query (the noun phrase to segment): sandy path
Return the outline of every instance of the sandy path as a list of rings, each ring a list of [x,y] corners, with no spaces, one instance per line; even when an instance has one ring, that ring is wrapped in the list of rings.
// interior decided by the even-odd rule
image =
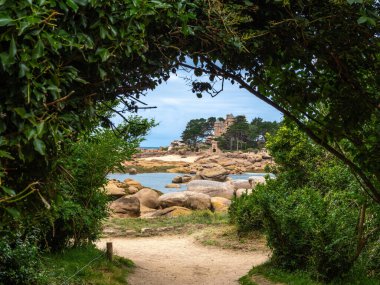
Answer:
[[[130,285],[225,285],[238,284],[237,279],[246,274],[253,266],[265,262],[268,258],[268,253],[260,251],[254,252],[244,252],[234,251],[202,246],[194,243],[193,238],[188,236],[159,236],[157,237],[131,238],[111,238],[103,239],[98,243],[99,247],[104,247],[106,241],[112,241],[115,254],[126,257],[134,261],[136,265],[136,269],[130,275],[128,280]]]
[[[158,160],[172,162],[183,162],[192,163],[200,156],[193,156],[183,157],[179,155],[164,155],[166,156],[151,157],[143,158],[139,158],[139,160],[144,160],[149,161],[154,160]]]

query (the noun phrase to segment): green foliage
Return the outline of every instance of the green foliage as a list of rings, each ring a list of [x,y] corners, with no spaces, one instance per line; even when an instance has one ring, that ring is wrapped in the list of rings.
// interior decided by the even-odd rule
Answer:
[[[31,235],[24,237],[18,233],[2,232],[0,239],[0,284],[37,284],[41,281],[43,276],[41,268],[40,256],[38,248],[36,244],[37,238],[36,236]]]
[[[204,141],[208,136],[212,135],[212,131],[216,120],[215,117],[211,117],[207,119],[207,120],[203,118],[190,120],[187,124],[186,127],[181,136],[182,140],[188,145],[194,148],[196,148],[199,143]]]
[[[114,256],[112,263],[106,259],[104,252],[92,246],[86,246],[77,248],[69,249],[63,252],[57,253],[46,253],[42,255],[42,260],[45,278],[41,284],[57,285],[60,284],[85,284],[108,285],[118,285],[127,284],[126,281],[127,276],[133,266],[133,262],[124,258]],[[89,266],[85,267],[90,262]],[[83,268],[80,272],[77,271]]]
[[[233,221],[246,230],[253,229],[258,220],[263,223],[267,237],[268,245],[273,249],[272,261],[275,266],[287,270],[307,270],[316,280],[330,281],[335,278],[343,276],[358,264],[366,263],[366,271],[371,273],[371,265],[374,260],[368,254],[376,251],[378,233],[379,211],[378,206],[363,199],[360,186],[349,170],[321,148],[316,146],[304,135],[292,125],[284,124],[274,136],[270,136],[267,145],[277,164],[276,168],[277,174],[276,179],[267,180],[267,184],[257,186],[252,197],[243,197],[236,200],[233,208]],[[367,219],[361,225],[357,218],[362,209],[367,213]],[[246,210],[237,211],[237,205],[241,207],[246,206]],[[359,228],[363,229],[362,233]]]
[[[52,210],[55,220],[44,230],[47,230],[45,238],[49,246],[55,249],[63,248],[71,245],[78,246],[89,243],[97,239],[101,232],[101,223],[108,215],[108,209],[107,205],[108,199],[102,187],[106,182],[106,175],[110,172],[117,169],[123,171],[122,162],[131,157],[135,153],[138,146],[142,139],[141,136],[145,134],[155,123],[139,117],[129,118],[129,119],[129,125],[120,126],[116,131],[122,132],[123,130],[132,128],[131,123],[136,130],[127,132],[127,137],[118,137],[110,130],[96,130],[95,133],[83,137],[77,142],[70,145],[61,159],[61,164],[64,168],[64,174],[57,178],[57,184],[58,192],[57,196],[52,203]]]
[[[262,211],[258,203],[257,199],[257,195],[255,193],[252,195],[243,195],[238,198],[234,197],[231,204],[229,208],[229,214],[230,222],[236,225],[239,233],[245,233],[256,230],[260,230],[263,228],[263,224]]]
[[[251,148],[261,148],[265,147],[266,140],[268,135],[275,133],[279,126],[279,123],[275,122],[264,121],[262,118],[254,118],[251,123],[248,123],[245,116],[236,116],[235,121],[227,130],[222,136],[218,138],[219,145],[222,149],[237,150],[247,150]]]

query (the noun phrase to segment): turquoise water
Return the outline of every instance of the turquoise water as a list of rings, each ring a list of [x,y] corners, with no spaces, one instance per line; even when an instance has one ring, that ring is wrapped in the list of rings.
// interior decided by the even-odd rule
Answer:
[[[140,182],[144,186],[161,191],[161,192],[166,193],[174,192],[185,191],[187,188],[186,184],[181,184],[181,188],[165,188],[165,185],[172,183],[172,179],[176,176],[181,176],[185,174],[179,173],[145,173],[133,175],[122,173],[112,173],[108,175],[108,179],[116,179],[122,181],[127,178],[131,178]],[[251,176],[264,176],[268,173],[246,173],[239,175],[229,175],[233,180],[242,179],[247,179]]]

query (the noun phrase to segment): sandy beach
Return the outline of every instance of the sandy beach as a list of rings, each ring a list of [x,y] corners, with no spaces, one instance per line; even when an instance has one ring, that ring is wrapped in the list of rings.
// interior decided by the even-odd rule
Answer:
[[[184,162],[191,163],[196,162],[194,161],[200,157],[201,156],[193,156],[183,157],[180,155],[163,155],[165,156],[140,158],[140,160],[152,161],[153,160],[163,161],[172,162]]]

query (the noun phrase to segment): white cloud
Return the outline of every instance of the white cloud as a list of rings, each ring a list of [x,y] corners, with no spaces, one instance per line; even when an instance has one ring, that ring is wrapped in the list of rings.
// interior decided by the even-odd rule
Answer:
[[[167,146],[172,140],[180,138],[181,134],[189,120],[197,118],[222,117],[229,113],[236,115],[245,115],[249,121],[255,117],[261,117],[266,120],[274,121],[275,120],[279,121],[282,116],[278,111],[255,97],[251,94],[235,85],[225,82],[224,91],[215,97],[205,96],[201,99],[191,92],[191,88],[183,78],[184,74],[180,72],[177,76],[173,74],[169,80],[159,86],[153,91],[149,92],[143,100],[151,106],[157,106],[157,109],[140,110],[139,115],[144,117],[153,118],[160,124],[153,129],[142,144],[142,146]]]

